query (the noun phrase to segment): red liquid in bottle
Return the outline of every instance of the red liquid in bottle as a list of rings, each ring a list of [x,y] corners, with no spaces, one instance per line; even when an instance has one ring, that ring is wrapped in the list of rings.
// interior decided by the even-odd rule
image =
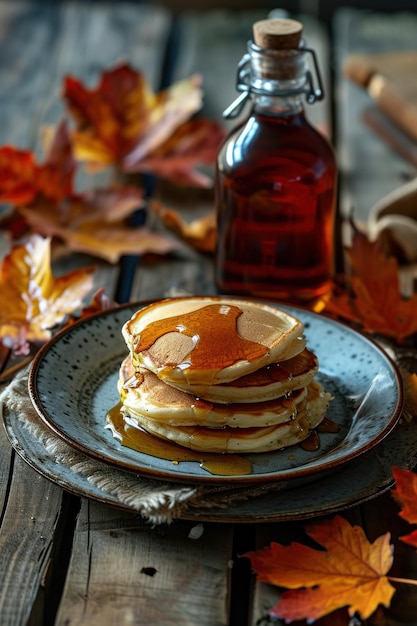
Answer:
[[[333,232],[336,168],[333,151],[329,144],[305,119],[304,112],[287,116],[253,114],[247,122],[232,133],[219,152],[216,186],[216,197],[218,216],[218,242],[216,254],[216,280],[219,290],[224,293],[236,293],[287,301],[314,307],[329,292],[333,267]]]

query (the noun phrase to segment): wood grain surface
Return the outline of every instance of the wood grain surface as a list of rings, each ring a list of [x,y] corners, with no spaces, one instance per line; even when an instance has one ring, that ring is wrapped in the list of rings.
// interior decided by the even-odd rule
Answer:
[[[175,520],[171,525],[152,526],[134,514],[66,493],[58,486],[41,477],[14,453],[2,429],[0,435],[0,626],[146,626],[263,626],[280,623],[267,616],[279,594],[276,588],[255,581],[244,553],[273,541],[288,542],[304,538],[304,522],[265,524],[224,524]],[[0,2],[0,144],[9,143],[41,153],[41,126],[58,122],[64,111],[59,97],[63,76],[70,73],[94,86],[101,72],[123,58],[144,71],[155,90],[168,81],[187,76],[196,71],[203,74],[205,95],[204,114],[220,119],[222,111],[234,99],[236,66],[245,49],[253,20],[265,17],[265,11],[184,10],[174,15],[162,6],[132,2],[33,2]],[[307,41],[318,52],[328,98],[309,111],[312,121],[330,136],[333,127],[340,169],[340,207],[345,216],[354,208],[359,219],[365,221],[371,205],[414,173],[414,168],[363,124],[361,113],[369,105],[368,96],[341,76],[340,68],[348,54],[416,46],[417,15],[392,16],[342,9],[336,14],[330,40],[326,29],[310,16],[303,16]],[[183,293],[208,294],[214,291],[212,259],[185,247],[168,258],[147,257],[129,260],[134,269],[128,295],[131,300],[154,299]],[[390,493],[342,513],[353,523],[363,525],[371,540],[390,529],[395,537],[405,529]],[[97,287],[104,285],[109,296],[116,297],[120,283],[119,268],[82,255],[69,255],[57,248],[54,270],[58,273],[94,262],[97,266]],[[213,208],[213,190],[180,192],[162,184],[155,191],[189,220]],[[366,622],[370,626],[417,626],[417,594],[412,588],[401,589],[391,609]],[[399,575],[417,576],[417,554],[396,541]],[[320,625],[348,625],[345,612],[320,621]],[[7,367],[9,352],[0,348],[0,368]],[[0,258],[6,252],[9,242],[0,238]]]

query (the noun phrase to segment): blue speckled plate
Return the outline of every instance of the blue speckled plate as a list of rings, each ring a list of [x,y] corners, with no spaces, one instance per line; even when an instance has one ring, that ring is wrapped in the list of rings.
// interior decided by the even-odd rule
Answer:
[[[60,333],[41,349],[34,361],[29,376],[29,393],[34,407],[45,424],[72,447],[90,456],[120,468],[163,479],[190,482],[231,483],[276,481],[304,477],[335,468],[372,449],[387,436],[396,424],[402,409],[402,390],[400,377],[395,366],[380,348],[367,338],[342,324],[311,312],[291,307],[283,307],[303,321],[308,347],[317,354],[320,365],[318,379],[334,397],[327,416],[341,427],[338,433],[320,433],[320,449],[314,453],[295,446],[276,452],[247,455],[253,463],[253,474],[241,476],[221,476],[209,474],[196,463],[184,462],[177,464],[123,447],[104,426],[107,412],[118,403],[117,382],[119,365],[128,352],[120,332],[122,325],[139,307],[149,303],[134,303],[84,319]]]

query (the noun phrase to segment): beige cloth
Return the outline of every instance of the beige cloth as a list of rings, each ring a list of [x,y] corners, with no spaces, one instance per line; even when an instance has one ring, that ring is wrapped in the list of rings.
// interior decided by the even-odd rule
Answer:
[[[384,233],[389,235],[396,247],[402,251],[403,261],[410,263],[417,263],[417,178],[416,178],[402,185],[385,196],[372,207],[370,211],[368,225],[368,230],[371,240],[375,240],[381,237]]]
[[[253,488],[247,486],[238,488],[225,485],[213,486],[185,483],[166,482],[120,470],[106,463],[91,458],[72,448],[48,429],[39,418],[31,402],[27,392],[27,372],[21,372],[0,395],[0,408],[13,414],[14,418],[43,446],[46,455],[58,464],[64,464],[68,471],[83,478],[102,491],[104,496],[110,496],[113,503],[137,512],[152,524],[170,523],[174,519],[183,516],[192,509],[197,509],[201,515],[202,510],[227,507],[230,503],[250,498],[270,490],[284,487],[285,481],[277,484],[257,485]]]
[[[387,255],[396,257],[399,263],[400,290],[403,296],[407,298],[412,296],[416,289],[417,273],[417,177],[399,187],[379,200],[370,210],[366,231],[371,241],[380,241]]]

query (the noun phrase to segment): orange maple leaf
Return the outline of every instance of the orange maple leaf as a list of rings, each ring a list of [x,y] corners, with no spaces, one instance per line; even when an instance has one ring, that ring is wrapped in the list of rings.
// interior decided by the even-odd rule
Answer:
[[[283,593],[277,605],[271,610],[271,614],[289,621],[301,619],[315,620],[341,607],[348,607],[350,616],[358,612],[363,619],[368,618],[381,603],[388,607],[395,590],[386,575],[392,564],[393,558],[389,532],[381,536],[373,543],[369,543],[362,528],[358,526],[352,526],[340,516],[310,524],[307,528],[307,534],[326,549],[318,550],[296,543],[286,546],[275,543],[264,549],[246,554],[257,574],[259,579],[291,590]]]
[[[155,211],[165,226],[179,237],[179,238],[192,247],[204,253],[213,253],[216,240],[216,215],[213,210],[201,217],[187,223],[176,210],[163,207],[155,203],[153,207]]]
[[[396,484],[396,488],[392,490],[392,494],[395,499],[401,508],[399,515],[410,524],[417,524],[417,476],[413,471],[394,467],[392,469]],[[401,537],[402,541],[417,548],[417,529],[409,534]]]
[[[370,242],[365,235],[355,228],[351,247],[346,250],[350,266],[344,278],[346,286],[343,290],[335,290],[325,308],[326,313],[343,319],[356,324],[366,332],[373,334],[379,334],[400,342],[417,332],[417,293],[408,299],[403,298],[400,293],[398,263],[394,257],[386,257],[378,242]]]
[[[74,150],[77,159],[89,161],[101,165],[107,165],[121,160],[135,145],[137,137],[143,134],[150,122],[149,116],[155,101],[155,97],[142,74],[133,70],[126,62],[110,70],[102,73],[98,87],[88,90],[77,77],[69,76],[64,78],[63,95],[70,112],[77,124],[77,131],[73,134]]]
[[[66,76],[64,83],[63,96],[76,123],[76,128],[72,136],[75,158],[87,163],[90,169],[95,170],[115,164],[123,171],[153,172],[178,183],[207,184],[207,178],[193,169],[197,163],[213,163],[220,143],[225,134],[218,123],[207,120],[190,121],[191,116],[202,107],[201,77],[197,74],[178,82],[157,94],[152,91],[143,74],[126,63],[122,63],[102,73],[98,86],[88,90],[76,77]]]
[[[57,129],[44,163],[38,164],[32,152],[9,146],[0,147],[0,201],[10,203],[16,206],[28,205],[34,202],[40,195],[49,200],[55,202],[60,200],[72,192],[72,183],[75,164],[68,141],[65,125],[61,124]]]
[[[51,258],[50,239],[34,235],[25,244],[13,247],[3,260],[0,270],[0,291],[2,295],[2,301],[0,309],[0,336],[5,344],[12,348],[17,353],[28,353],[28,342],[43,342],[51,338],[51,330],[63,321],[67,316],[81,307],[83,299],[93,287],[93,276],[94,268],[84,268],[70,272],[57,278],[53,277],[51,270]]]

